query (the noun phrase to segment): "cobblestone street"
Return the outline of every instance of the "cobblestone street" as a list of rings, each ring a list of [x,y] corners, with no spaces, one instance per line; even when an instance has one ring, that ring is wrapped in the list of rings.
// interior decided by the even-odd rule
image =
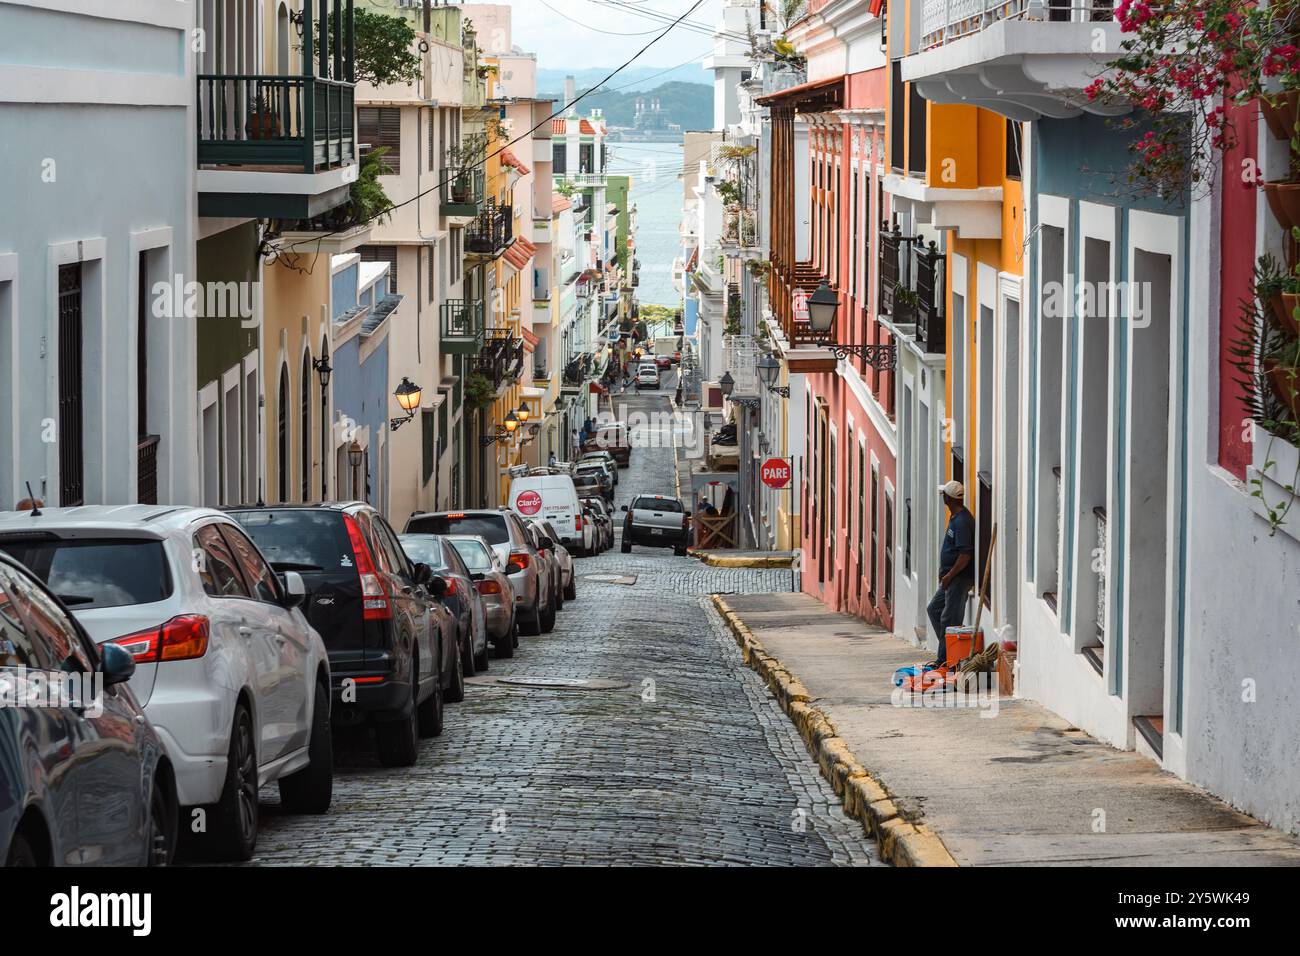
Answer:
[[[363,739],[337,741],[334,807],[323,817],[281,815],[276,788],[266,788],[256,864],[691,864],[860,865],[874,863],[874,851],[858,823],[846,817],[794,729],[758,677],[747,669],[707,595],[789,589],[789,571],[714,569],[664,550],[637,549],[625,556],[615,547],[604,555],[576,561],[578,601],[566,604],[552,634],[523,638],[514,660],[492,660],[490,671],[471,682],[465,703],[448,706],[444,735],[424,742],[417,767],[397,770],[379,768]],[[635,448],[630,467],[621,471],[617,505],[637,493],[675,493],[672,448]],[[593,690],[512,687],[494,683],[504,677],[597,678],[625,684],[621,689]],[[665,396],[628,397],[629,410],[668,411]]]

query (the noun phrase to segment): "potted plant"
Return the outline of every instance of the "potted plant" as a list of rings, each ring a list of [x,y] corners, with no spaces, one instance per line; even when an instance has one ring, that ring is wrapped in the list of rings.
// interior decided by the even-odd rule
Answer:
[[[1286,272],[1272,256],[1267,254],[1260,257],[1255,266],[1254,288],[1257,301],[1262,305],[1267,305],[1280,330],[1291,338],[1300,337],[1300,323],[1296,314],[1300,309],[1300,265],[1292,272]]]
[[[278,138],[283,135],[278,115],[269,106],[264,94],[259,93],[256,97],[253,107],[249,114],[247,122],[247,133],[250,140],[257,140]]]
[[[474,372],[467,376],[464,397],[464,403],[471,408],[479,409],[488,405],[495,396],[495,391],[489,379],[480,373]]]

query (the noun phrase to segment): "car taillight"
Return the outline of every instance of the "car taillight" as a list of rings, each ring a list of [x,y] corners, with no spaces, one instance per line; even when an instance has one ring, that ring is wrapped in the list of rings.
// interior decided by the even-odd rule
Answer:
[[[146,629],[116,638],[111,641],[131,653],[136,663],[155,663],[161,661],[182,660],[200,658],[206,653],[209,636],[209,619],[203,615],[180,615],[155,628]]]
[[[456,593],[456,580],[450,577],[445,579],[446,581],[446,587],[444,595],[451,595]]]
[[[501,593],[501,587],[496,581],[488,580],[484,580],[476,583],[477,590],[481,594],[497,594]]]
[[[689,524],[689,515],[683,513],[682,526],[684,530],[688,528]]]
[[[382,584],[368,547],[355,520],[350,515],[345,515],[344,519],[356,561],[356,565],[362,590],[363,610],[363,620],[392,620],[392,611],[388,595]]]
[[[583,528],[583,518],[579,515],[575,517],[575,530],[580,532]]]
[[[526,569],[530,566],[531,556],[527,551],[518,551],[516,552],[511,552],[508,560],[517,564],[522,569]]]

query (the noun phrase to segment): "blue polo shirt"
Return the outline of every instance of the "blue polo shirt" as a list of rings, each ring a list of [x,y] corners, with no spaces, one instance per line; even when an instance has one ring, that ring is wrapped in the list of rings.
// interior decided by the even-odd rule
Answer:
[[[945,576],[956,563],[958,556],[962,554],[974,555],[976,530],[974,518],[970,511],[964,507],[951,516],[942,544],[940,556],[940,574]],[[971,560],[955,580],[967,580],[973,582],[975,578],[975,562]]]

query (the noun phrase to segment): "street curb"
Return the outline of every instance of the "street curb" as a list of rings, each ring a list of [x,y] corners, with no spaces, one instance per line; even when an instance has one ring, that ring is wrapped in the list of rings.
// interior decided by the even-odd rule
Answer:
[[[910,821],[902,814],[884,785],[859,763],[826,714],[813,703],[806,688],[777,658],[766,652],[750,630],[721,595],[713,594],[712,601],[734,635],[746,665],[761,676],[802,737],[809,752],[817,762],[820,770],[841,800],[845,813],[862,823],[866,832],[877,842],[883,859],[896,866],[955,867],[959,865],[936,834],[928,826]]]
[[[775,556],[769,557],[744,557],[720,555],[688,548],[687,554],[701,561],[708,566],[722,568],[783,569],[790,569],[794,560],[790,557]]]

